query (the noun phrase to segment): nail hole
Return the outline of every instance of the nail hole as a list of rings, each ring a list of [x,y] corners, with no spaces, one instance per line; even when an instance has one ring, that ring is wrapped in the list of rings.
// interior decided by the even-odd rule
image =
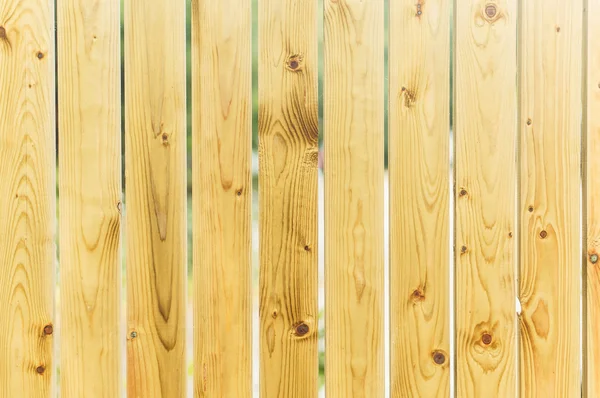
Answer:
[[[237,190],[236,194],[238,197],[242,196],[242,190],[240,189],[241,190]]]

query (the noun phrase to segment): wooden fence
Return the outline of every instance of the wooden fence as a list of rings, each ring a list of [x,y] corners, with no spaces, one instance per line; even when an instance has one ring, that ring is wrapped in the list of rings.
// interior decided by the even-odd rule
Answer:
[[[319,6],[317,0],[258,0],[258,9],[259,260],[259,376],[261,397],[316,398],[318,389],[318,252],[325,251],[325,389],[328,397],[481,397],[600,397],[600,187],[600,0],[348,0],[323,0],[323,53],[319,54]],[[251,0],[191,0],[191,171],[186,152],[186,1],[123,0],[124,46],[120,46],[121,4],[116,0],[0,0],[0,397],[51,397],[58,381],[62,397],[119,397],[124,383],[129,397],[182,397],[186,395],[186,354],[192,346],[194,397],[251,397],[253,388],[252,311],[252,143],[253,9]],[[384,220],[384,135],[386,103],[389,138],[389,274],[386,270]],[[325,247],[318,247],[318,161],[322,132],[325,187]],[[192,225],[193,263],[193,312],[186,312],[188,222]],[[191,220],[186,211],[188,172],[193,192]],[[125,257],[126,295],[122,297],[121,252]],[[384,312],[384,281],[389,280],[389,313]],[[193,341],[186,342],[186,326],[193,318]],[[322,54],[323,91],[317,88]],[[319,101],[324,115],[320,130]],[[122,163],[126,182],[122,194]]]

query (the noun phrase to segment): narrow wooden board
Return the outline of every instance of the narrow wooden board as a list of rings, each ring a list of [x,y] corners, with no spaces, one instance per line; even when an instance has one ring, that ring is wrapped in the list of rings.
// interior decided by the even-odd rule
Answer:
[[[384,74],[383,0],[325,0],[324,9],[324,129],[327,133],[324,137],[325,205],[325,277],[326,353],[325,357],[326,395],[332,397],[384,397],[383,306],[384,242],[383,208]]]
[[[259,122],[260,282],[260,388],[262,398],[312,398],[317,396],[318,368],[317,364],[318,312],[317,287],[317,179],[318,147],[317,61],[317,0],[260,0],[258,10],[259,30]]]
[[[516,87],[516,64],[517,0],[486,1],[471,0],[467,2],[456,2],[455,19],[455,137],[456,143],[455,200],[456,228],[455,243],[456,385],[458,397],[510,397],[516,394],[515,254],[516,136],[517,92]]]
[[[49,328],[53,323],[55,257],[55,214],[56,208],[54,87],[55,82],[54,25],[54,2],[46,0],[5,0],[0,3],[0,170],[0,264],[0,354],[0,397],[53,397],[53,339]]]
[[[121,201],[121,127],[120,52],[120,3],[116,0],[105,1],[95,4],[82,0],[59,0],[57,4],[58,94],[60,225],[61,347],[61,397],[118,397],[120,393],[120,317],[121,263],[120,253]]]
[[[579,350],[580,332],[581,269],[580,172],[582,89],[582,1],[532,0],[523,3],[521,16],[520,59],[520,85],[521,108],[519,126],[521,141],[521,187],[519,209],[521,224],[521,252],[519,278],[519,296],[522,308],[520,319],[520,385],[521,397],[573,397],[581,395],[580,356]]]
[[[449,139],[450,111],[450,25],[451,1],[445,0],[415,1],[403,0],[390,2],[389,99],[390,239],[391,377],[391,396],[396,398],[405,397],[448,397],[450,393],[449,284],[449,259],[448,255],[450,179]]]
[[[129,396],[174,398],[185,396],[186,367],[185,332],[187,250],[186,161],[186,74],[185,1],[168,2],[157,0],[125,0],[125,153],[127,218],[126,223],[128,328],[127,333],[127,376]]]
[[[586,192],[587,238],[586,258],[587,264],[587,309],[586,317],[587,328],[586,332],[587,340],[583,346],[584,364],[584,396],[591,398],[600,396],[600,305],[600,244],[600,42],[598,38],[600,34],[600,0],[588,0],[587,15],[588,20],[587,29],[587,61],[586,102],[587,106],[586,135],[587,149]]]
[[[194,388],[196,397],[228,397],[251,398],[252,390],[251,259],[251,201],[252,197],[251,162],[252,51],[251,0],[192,0],[192,7],[192,99],[193,125],[192,148],[193,175],[194,303]]]

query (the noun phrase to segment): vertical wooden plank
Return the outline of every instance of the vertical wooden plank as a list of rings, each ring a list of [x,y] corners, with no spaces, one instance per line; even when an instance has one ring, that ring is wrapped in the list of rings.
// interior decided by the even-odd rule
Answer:
[[[449,236],[449,130],[450,20],[451,4],[449,0],[418,1],[405,0],[390,2],[389,101],[390,232],[391,352],[391,397],[448,397],[450,393],[449,284],[448,240]]]
[[[250,169],[252,131],[251,126],[251,81],[252,77],[251,26],[251,0],[192,0],[192,25],[193,115],[193,193],[195,325],[194,333],[195,397],[231,397],[248,398],[252,396],[251,301],[250,293],[251,279],[251,209],[252,185]]]
[[[127,227],[127,287],[128,323],[127,341],[128,364],[128,395],[136,397],[185,397],[185,310],[187,257],[186,214],[186,75],[185,2],[181,0],[170,2],[158,0],[125,0],[125,135]]]
[[[53,30],[54,12],[53,0],[3,0],[0,4],[0,168],[2,174],[0,182],[0,324],[0,397],[50,397],[53,393],[52,351],[53,341],[51,331],[53,316],[55,260],[55,148],[54,81],[55,63]]]
[[[309,398],[317,396],[317,333],[318,311],[317,288],[317,177],[318,147],[317,64],[317,0],[259,0],[259,99],[260,257],[260,380],[261,398]]]
[[[384,268],[383,205],[384,62],[383,51],[383,0],[325,0],[324,19],[324,100],[325,196],[325,249],[326,379],[326,395],[333,397],[384,397],[383,341],[383,272]]]
[[[585,396],[590,398],[600,396],[600,327],[600,307],[598,303],[600,299],[600,154],[600,42],[598,38],[600,34],[600,0],[587,0],[587,34],[587,55],[587,66],[586,97],[587,109],[586,132],[587,151],[586,190],[587,238],[587,246],[586,250],[587,262],[587,317],[586,322],[587,348],[584,344],[584,370],[588,373],[584,375],[586,385],[584,385]]]
[[[456,259],[455,272],[456,349],[457,397],[513,397],[516,391],[515,362],[516,346],[514,262],[515,245],[516,143],[516,52],[517,0],[487,1],[455,2],[455,135],[456,139],[455,206],[456,221],[455,252]]]
[[[521,187],[519,209],[521,220],[521,255],[519,279],[519,296],[522,307],[520,319],[520,388],[522,397],[575,397],[581,394],[579,341],[580,329],[581,228],[580,221],[580,171],[582,84],[582,1],[535,0],[522,3],[522,20],[520,44],[520,84],[521,107],[519,125],[521,141]]]
[[[61,294],[61,397],[118,397],[120,392],[120,338],[119,333],[120,277],[121,143],[120,120],[121,112],[120,89],[120,1],[110,0],[93,3],[81,0],[58,0],[57,5],[57,25],[58,75],[59,155]]]

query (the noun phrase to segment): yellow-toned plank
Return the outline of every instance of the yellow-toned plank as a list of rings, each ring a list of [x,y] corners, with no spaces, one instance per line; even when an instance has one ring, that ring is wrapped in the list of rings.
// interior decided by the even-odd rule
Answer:
[[[448,238],[449,234],[449,126],[450,22],[451,2],[447,0],[416,1],[405,0],[390,2],[389,101],[390,232],[391,352],[391,397],[448,397],[450,392],[449,290]]]
[[[194,353],[194,388],[196,397],[227,397],[250,398],[252,394],[251,305],[250,289],[251,283],[251,210],[252,186],[250,170],[251,140],[251,86],[252,72],[251,33],[251,0],[192,0],[192,58],[193,82],[192,94],[193,126],[192,148],[193,153],[194,277],[195,306]]]
[[[598,38],[600,34],[600,0],[588,0],[587,48],[587,96],[586,100],[587,106],[586,136],[587,146],[587,168],[586,172],[587,180],[587,195],[585,199],[587,204],[587,246],[586,250],[587,262],[587,315],[587,332],[587,340],[583,354],[584,358],[585,380],[584,390],[589,398],[600,396],[600,305],[600,250],[600,42]]]
[[[579,341],[580,335],[581,252],[580,247],[580,174],[582,83],[582,1],[534,0],[523,2],[520,44],[520,85],[521,108],[519,126],[521,141],[521,190],[519,204],[521,224],[521,251],[519,281],[519,296],[522,307],[520,319],[520,384],[521,397],[574,397],[580,395],[581,387]]]
[[[466,2],[456,2],[455,19],[455,117],[456,159],[455,201],[456,229],[455,243],[456,379],[457,397],[510,397],[515,395],[516,384],[515,265],[514,256],[516,245],[515,233],[516,157],[516,56],[517,0],[486,1],[470,0]]]
[[[325,173],[325,223],[326,363],[326,395],[333,397],[384,397],[383,345],[383,251],[384,247],[383,224],[383,145],[384,115],[383,0],[325,0],[324,21],[324,87]]]
[[[52,333],[55,261],[55,153],[54,76],[55,68],[54,39],[54,2],[46,0],[3,0],[0,4],[0,171],[2,175],[0,181],[0,322],[0,397],[53,397]]]
[[[61,338],[61,397],[118,397],[120,390],[120,369],[119,302],[121,283],[120,277],[121,175],[121,132],[119,0],[108,0],[95,4],[82,0],[59,0],[57,4],[58,54],[58,85],[59,146],[60,234]]]
[[[317,396],[317,329],[318,323],[317,288],[317,173],[318,151],[317,61],[317,0],[260,0],[258,12],[259,29],[259,106],[260,222],[260,378],[261,398],[312,398]]]
[[[185,311],[187,254],[186,241],[186,169],[185,2],[181,0],[170,2],[158,0],[125,0],[125,154],[127,219],[126,224],[127,300],[128,310],[127,351],[128,395],[134,397],[158,397],[173,398],[185,396]]]

